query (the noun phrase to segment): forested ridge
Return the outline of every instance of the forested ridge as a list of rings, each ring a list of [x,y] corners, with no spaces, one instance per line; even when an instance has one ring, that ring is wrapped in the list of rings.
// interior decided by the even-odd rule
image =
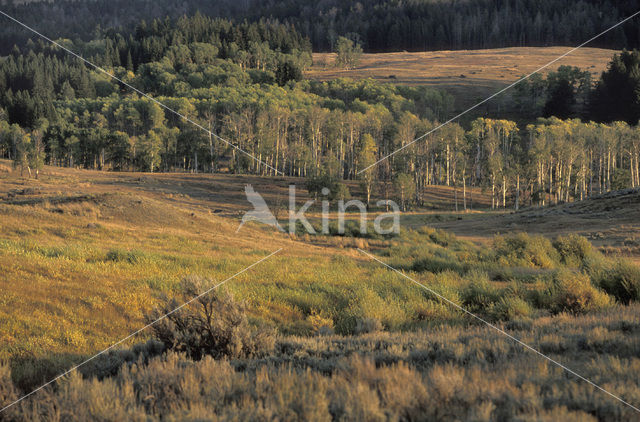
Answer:
[[[212,131],[212,135],[54,47],[41,41],[16,49],[0,62],[0,156],[12,159],[21,172],[37,173],[43,164],[109,170],[223,172],[274,175],[276,169],[283,174],[308,178],[310,189],[329,185],[334,197],[347,195],[340,179],[360,179],[368,202],[376,186],[382,186],[381,196],[397,195],[404,206],[423,203],[422,188],[432,183],[460,187],[460,207],[466,207],[466,186],[479,186],[492,191],[493,207],[568,201],[619,188],[639,186],[640,131],[636,127],[640,113],[638,95],[640,84],[640,55],[636,50],[615,56],[600,81],[594,84],[588,72],[564,65],[545,77],[536,75],[517,87],[513,107],[522,109],[527,117],[519,121],[484,118],[449,124],[368,171],[358,172],[414,140],[450,117],[454,98],[442,91],[421,87],[405,87],[365,80],[340,79],[327,82],[302,80],[302,72],[311,62],[309,41],[290,26],[269,21],[237,23],[198,15],[141,22],[129,36],[112,30],[107,37],[86,41],[59,40],[125,82],[158,99],[161,103]],[[219,138],[224,138],[258,160],[236,150]]]
[[[578,45],[637,11],[639,5],[633,0],[571,0],[562,2],[551,0],[345,0],[324,0],[320,2],[310,2],[306,0],[218,0],[213,2],[164,0],[154,1],[95,0],[89,1],[64,0],[52,2],[31,2],[25,5],[3,5],[3,10],[48,36],[87,40],[104,34],[107,28],[120,27],[120,31],[131,32],[139,21],[170,16],[174,18],[184,15],[192,15],[199,11],[206,15],[222,17],[240,22],[246,19],[253,22],[266,18],[291,24],[302,34],[310,39],[315,51],[330,51],[340,35],[359,41],[368,52],[408,50],[469,49],[519,46]],[[637,25],[630,23],[595,40],[591,45],[606,48],[620,49],[640,47],[640,32]],[[13,25],[5,25],[0,30],[0,54],[7,54],[15,43],[21,46],[33,35]]]

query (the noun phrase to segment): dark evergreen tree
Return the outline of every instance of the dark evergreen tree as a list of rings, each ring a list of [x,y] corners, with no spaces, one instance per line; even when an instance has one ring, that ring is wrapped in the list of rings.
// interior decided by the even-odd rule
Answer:
[[[620,120],[633,124],[637,124],[640,118],[640,51],[623,51],[620,55],[615,55],[608,68],[602,75],[592,96],[591,103],[591,119],[602,122]]]

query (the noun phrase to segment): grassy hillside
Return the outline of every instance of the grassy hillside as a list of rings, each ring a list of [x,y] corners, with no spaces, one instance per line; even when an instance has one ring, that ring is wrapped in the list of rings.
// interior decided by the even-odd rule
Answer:
[[[256,418],[287,414],[289,419],[408,419],[420,416],[449,419],[503,420],[517,418],[547,420],[632,419],[633,411],[460,312],[435,296],[359,253],[356,248],[368,250],[443,296],[466,307],[631,402],[640,403],[639,380],[631,375],[639,363],[637,304],[640,294],[640,269],[602,254],[584,239],[570,236],[554,239],[521,233],[491,238],[481,245],[417,223],[423,221],[455,220],[456,224],[476,224],[480,214],[453,214],[446,191],[432,190],[432,210],[416,210],[404,219],[410,224],[395,238],[285,235],[251,223],[236,233],[241,214],[250,207],[244,200],[243,185],[251,183],[271,205],[281,203],[288,184],[299,180],[220,175],[115,173],[47,168],[38,181],[21,178],[4,163],[0,179],[0,356],[1,403],[7,402],[144,325],[146,315],[172,297],[182,297],[185,276],[203,277],[207,286],[223,280],[282,247],[282,252],[229,282],[224,288],[239,301],[246,301],[250,326],[271,327],[277,331],[272,348],[250,356],[193,362],[185,355],[159,355],[167,345],[141,344],[155,336],[151,329],[81,370],[79,374],[30,398],[6,414],[25,421],[58,413],[64,419],[145,419]],[[300,200],[306,200],[306,192],[299,186]],[[96,397],[118,397],[107,403]]]
[[[517,213],[506,213],[488,218],[482,214],[477,214],[462,221],[433,221],[432,226],[453,232],[462,237],[486,242],[496,235],[517,231],[522,231],[550,236],[573,233],[586,237],[605,254],[625,256],[640,263],[640,223],[637,217],[637,210],[640,205],[640,189],[627,189],[597,196],[581,201],[554,206],[542,209],[536,207],[524,209]]]
[[[334,67],[335,53],[314,53],[313,58],[314,64],[305,75],[311,79],[329,80],[341,77],[358,79],[371,78],[378,81],[407,85],[424,85],[445,90],[455,96],[455,109],[461,111],[482,100],[523,76],[532,72],[570,50],[571,47],[515,47],[498,49],[447,51],[405,52],[370,54],[363,54],[358,66],[350,71]],[[576,66],[591,72],[593,80],[597,80],[616,51],[612,50],[586,47],[576,51],[543,70],[542,74],[555,70],[562,65]],[[499,98],[492,104],[500,104]],[[505,98],[510,98],[507,92]]]

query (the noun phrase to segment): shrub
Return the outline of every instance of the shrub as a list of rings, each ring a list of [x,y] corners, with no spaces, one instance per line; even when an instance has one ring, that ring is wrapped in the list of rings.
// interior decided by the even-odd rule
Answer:
[[[147,363],[153,358],[161,355],[165,350],[164,344],[154,339],[149,339],[147,342],[134,345],[131,349],[115,349],[103,354],[88,362],[79,368],[79,372],[86,378],[94,377],[100,379],[116,375],[125,364]]]
[[[63,354],[54,356],[44,357],[35,356],[29,352],[11,357],[10,365],[11,371],[11,376],[16,387],[23,391],[30,391],[34,389],[63,372],[68,367],[69,363],[73,358],[72,356]]]
[[[334,330],[334,325],[333,321],[330,317],[326,316],[321,312],[313,310],[307,318],[313,329],[316,334],[324,335],[328,335],[333,334]]]
[[[640,300],[640,268],[629,263],[622,261],[616,265],[613,269],[603,272],[600,277],[599,284],[605,291],[613,296],[620,302],[627,304],[631,302]]]
[[[462,304],[468,309],[477,311],[478,310],[486,310],[500,299],[500,291],[490,284],[489,280],[482,280],[469,284],[461,293]]]
[[[519,234],[506,236],[498,236],[494,238],[494,248],[495,258],[498,264],[505,266],[519,266],[528,267],[555,268],[559,260],[559,254],[548,239],[540,235],[531,236],[525,233],[517,233]]]
[[[577,268],[583,268],[586,262],[597,253],[593,248],[590,242],[584,237],[573,234],[566,236],[560,236],[555,239],[553,243],[554,248],[559,252],[561,262],[566,265]]]
[[[611,305],[611,299],[608,295],[592,285],[589,277],[582,273],[577,273],[566,270],[562,270],[555,273],[550,292],[550,301],[549,306],[551,311],[556,312],[562,312],[566,311],[576,313],[581,313],[603,309]]]
[[[436,229],[429,227],[423,227],[418,230],[419,233],[427,235],[430,241],[433,243],[443,247],[447,247],[456,240],[455,235],[451,232]]]
[[[128,251],[120,249],[112,249],[107,252],[105,260],[115,262],[124,262],[132,264],[138,263],[143,260],[144,255],[142,252],[133,250],[134,251]]]
[[[245,303],[236,302],[230,294],[212,291],[185,306],[177,312],[170,313],[181,305],[175,299],[165,300],[164,305],[156,309],[146,317],[149,324],[163,315],[168,315],[152,326],[156,337],[169,349],[185,353],[193,359],[201,359],[205,354],[218,358],[226,357],[233,358],[254,357],[264,355],[275,347],[275,334],[272,330],[264,328],[252,329],[248,322]],[[181,283],[180,288],[184,303],[206,291],[211,282],[198,277],[187,277]]]
[[[529,303],[523,299],[515,296],[508,296],[502,298],[491,306],[489,313],[493,319],[497,320],[510,321],[518,319],[525,319],[530,317],[532,313],[532,309]]]
[[[449,259],[442,257],[432,256],[430,257],[422,258],[415,261],[410,270],[417,272],[422,272],[441,273],[447,271],[452,271],[461,274],[465,273],[467,268],[465,265],[456,260]]]

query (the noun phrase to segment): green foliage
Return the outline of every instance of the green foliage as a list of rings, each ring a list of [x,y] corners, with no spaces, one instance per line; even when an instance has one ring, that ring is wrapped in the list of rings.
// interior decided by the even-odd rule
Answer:
[[[455,235],[451,232],[443,230],[436,229],[429,227],[425,226],[418,229],[418,233],[427,235],[429,240],[430,241],[438,245],[443,247],[447,247],[453,244],[456,240]]]
[[[375,169],[368,168],[376,163],[377,147],[373,138],[370,134],[366,134],[362,137],[359,151],[358,160],[361,183],[365,192],[367,206],[369,206],[373,185],[375,178]]]
[[[0,128],[0,157],[13,159],[22,172],[35,170],[36,178],[44,164],[112,170],[216,172],[275,174],[274,168],[288,176],[305,177],[320,174],[328,165],[334,178],[360,179],[368,206],[378,180],[383,180],[385,199],[394,190],[404,210],[413,201],[422,206],[425,184],[439,184],[454,188],[455,206],[459,207],[460,186],[491,187],[492,208],[568,202],[618,188],[633,187],[640,183],[635,166],[639,152],[637,129],[618,123],[599,125],[572,120],[543,119],[522,129],[513,120],[477,118],[466,133],[460,125],[446,125],[441,134],[428,137],[387,163],[367,169],[385,155],[432,129],[451,114],[454,99],[443,91],[422,87],[396,86],[369,80],[302,81],[302,73],[311,63],[309,42],[294,28],[271,21],[233,23],[197,15],[138,24],[133,37],[123,28],[106,31],[86,42],[62,40],[63,45],[99,62],[109,73],[151,95],[187,119],[116,85],[105,73],[92,71],[70,56],[61,56],[43,44],[29,44],[21,54],[17,51],[0,61],[0,106],[10,123],[19,125],[26,136],[12,136],[10,127]],[[590,85],[589,72],[562,65],[543,80],[534,78],[521,88],[520,94],[536,104],[548,93],[547,113],[565,117],[582,115]],[[624,53],[612,61],[610,73],[620,92],[634,93],[632,75],[634,53]],[[351,67],[359,53],[357,44],[334,33],[331,38],[341,50],[337,61]],[[250,156],[259,157],[273,169],[253,161]],[[251,155],[238,154],[225,140]],[[188,122],[203,122],[201,129]],[[615,154],[628,158],[613,161]]]
[[[495,320],[504,321],[509,321],[526,319],[531,317],[533,313],[532,306],[525,300],[519,297],[511,296],[505,296],[496,301],[488,310],[489,315]]]
[[[409,202],[415,193],[416,189],[414,177],[408,174],[404,173],[399,173],[396,177],[394,184],[395,191],[400,201],[402,210],[406,212],[407,206],[407,202]]]
[[[502,297],[502,292],[487,279],[486,275],[478,277],[476,277],[467,287],[462,290],[461,295],[462,305],[467,309],[471,311],[486,311],[494,304],[498,302]]]
[[[582,313],[601,310],[611,306],[613,302],[608,295],[593,285],[590,279],[587,275],[567,270],[559,270],[554,275],[553,280],[548,292],[549,296],[543,300],[549,300],[545,304],[552,312],[563,312]]]
[[[608,67],[607,71],[603,73],[591,98],[592,106],[592,119],[599,121],[608,121],[621,120],[631,124],[637,124],[640,113],[640,51],[624,51],[614,56]]]
[[[587,97],[591,89],[591,74],[587,71],[582,71],[578,67],[564,66],[560,66],[556,72],[550,72],[547,76],[547,81],[548,98],[543,111],[545,117],[555,116],[562,119],[573,117],[584,114],[586,110]]]
[[[560,255],[560,259],[563,264],[570,267],[579,268],[587,268],[592,265],[598,260],[602,258],[602,255],[596,251],[587,239],[578,235],[573,234],[565,236],[558,236],[553,242],[553,247],[557,250]]]
[[[603,271],[599,275],[599,280],[597,280],[602,288],[608,293],[613,296],[619,301],[626,304],[636,301],[640,301],[640,268],[624,261],[616,264],[613,268],[609,268]]]
[[[140,262],[145,259],[145,255],[142,251],[133,250],[113,249],[108,251],[105,257],[105,261],[110,261],[118,263],[123,263],[136,264]]]
[[[597,34],[614,25],[628,12],[627,4],[609,0],[584,2],[573,0],[560,4],[552,1],[542,3],[531,0],[510,0],[503,9],[493,10],[487,7],[486,0],[427,2],[391,2],[384,0],[370,0],[366,2],[331,0],[313,3],[303,0],[291,0],[286,3],[278,2],[220,0],[214,3],[205,3],[195,0],[186,0],[178,4],[168,1],[157,1],[152,9],[141,10],[132,3],[117,1],[98,0],[94,6],[80,9],[71,1],[62,1],[55,4],[32,2],[16,4],[11,11],[17,18],[32,26],[41,21],[41,33],[56,33],[60,38],[75,39],[88,39],[96,28],[107,28],[115,22],[137,36],[167,29],[164,16],[179,20],[180,26],[207,30],[202,18],[190,22],[179,18],[189,11],[198,10],[206,16],[217,16],[242,22],[246,19],[253,23],[240,31],[221,34],[219,38],[241,44],[259,43],[262,39],[256,35],[269,31],[273,34],[268,39],[273,50],[283,50],[312,44],[315,51],[329,51],[338,36],[348,36],[353,39],[360,39],[368,51],[427,51],[488,48],[502,48],[506,45],[519,45],[524,39],[530,46],[547,45],[577,45],[593,34]],[[114,36],[112,43],[92,47],[90,56],[105,62],[115,62],[128,68],[133,67],[129,51],[121,49],[122,39]],[[638,35],[632,28],[624,26],[617,31],[598,38],[595,42],[597,47],[616,49],[638,46]],[[9,55],[15,43],[23,49],[31,36],[6,28],[0,31],[1,55]],[[272,27],[267,24],[274,20],[287,23],[286,28],[295,27],[303,34],[283,36],[283,27]],[[578,21],[570,11],[582,7],[583,18]],[[195,30],[185,33],[190,40],[201,32]],[[146,25],[138,25],[141,20],[146,20]],[[493,28],[506,28],[499,32]],[[157,47],[157,41],[150,46]]]
[[[452,271],[459,274],[464,274],[468,268],[468,264],[453,261],[450,257],[445,257],[433,256],[416,260],[411,267],[412,271],[421,272],[439,273],[447,271]]]
[[[353,69],[358,65],[362,52],[362,48],[360,45],[349,39],[344,37],[339,37],[336,43],[335,52],[337,53],[336,62],[336,66],[342,67],[346,69]]]
[[[536,267],[545,268],[555,268],[559,259],[558,253],[548,239],[540,235],[530,235],[526,233],[517,233],[519,234],[504,236],[498,236],[494,238],[493,246],[496,260],[499,265],[508,266]]]
[[[323,314],[322,312],[313,311],[307,318],[307,320],[311,326],[314,332],[322,335],[333,334],[333,330],[334,326],[333,320],[329,317]]]
[[[284,86],[290,81],[300,81],[303,75],[301,69],[293,62],[294,61],[290,59],[279,62],[277,67],[275,71],[275,80],[280,86]]]
[[[335,199],[340,185],[339,181],[336,177],[332,176],[326,172],[323,172],[317,175],[308,177],[305,183],[305,187],[311,196],[315,198],[327,199],[331,200]],[[324,189],[328,190],[328,196],[323,194]]]

